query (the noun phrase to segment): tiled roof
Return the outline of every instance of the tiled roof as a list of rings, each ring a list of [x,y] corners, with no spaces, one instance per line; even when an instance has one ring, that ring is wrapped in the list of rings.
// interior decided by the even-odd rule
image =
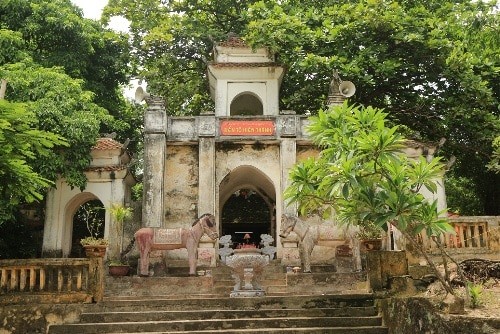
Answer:
[[[120,149],[124,146],[122,144],[116,141],[111,138],[99,138],[97,141],[96,145],[91,149],[96,150],[109,150]]]
[[[127,168],[127,166],[123,165],[111,165],[107,166],[91,167],[86,168],[86,171],[99,172],[109,172],[123,170]]]
[[[222,67],[231,68],[246,68],[265,67],[280,67],[280,65],[276,63],[272,62],[262,62],[250,63],[222,62],[219,62],[215,63],[211,63],[210,65],[217,68],[224,68]]]
[[[228,47],[248,47],[246,44],[241,38],[237,37],[229,37],[227,41],[221,42],[220,41],[219,46]]]

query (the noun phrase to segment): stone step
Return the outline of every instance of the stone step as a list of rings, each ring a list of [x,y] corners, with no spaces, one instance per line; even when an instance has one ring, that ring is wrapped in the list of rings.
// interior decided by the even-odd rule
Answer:
[[[286,285],[275,285],[277,286],[269,285],[265,286],[264,284],[263,289],[264,290],[266,295],[283,295],[288,294],[287,288]],[[234,281],[231,285],[223,286],[218,286],[214,287],[214,293],[219,296],[229,296],[232,291],[234,286]]]
[[[187,295],[195,291],[199,294],[213,294],[228,295],[235,283],[230,272],[222,273],[225,269],[215,268],[211,269],[212,276],[189,277],[185,276],[151,277],[128,276],[124,277],[106,277],[105,296],[150,296],[154,294],[161,295]],[[348,273],[323,272],[309,273],[277,273],[264,274],[259,281],[266,293],[309,293],[322,294],[341,293],[347,291],[358,292],[362,290],[367,291],[368,287],[366,279],[366,273],[362,272]]]
[[[337,270],[335,266],[331,265],[311,265],[311,273],[333,273],[337,272]],[[289,271],[295,267],[296,266],[286,266],[288,267],[283,267],[283,271],[285,272]],[[299,273],[303,272],[303,268],[299,266],[297,266],[301,269],[298,269]]]
[[[287,286],[285,285],[268,285],[263,287],[265,287],[266,294],[271,295],[283,295],[288,293]]]
[[[345,291],[356,291],[363,290],[367,291],[368,285],[367,287],[366,273],[362,272],[347,273],[321,272],[316,273],[295,273],[287,274],[287,291],[291,293],[299,293],[305,291],[312,293],[326,293],[330,294],[335,293],[339,293]]]
[[[145,321],[101,323],[82,323],[66,325],[57,325],[49,327],[49,334],[55,334],[78,333],[85,334],[118,332],[116,333],[139,332],[178,331],[187,331],[208,330],[217,331],[221,329],[256,329],[314,327],[320,324],[325,327],[368,327],[381,326],[381,317],[294,317],[292,318],[255,318],[233,319],[172,320],[170,321]]]
[[[265,310],[226,310],[222,309],[204,310],[178,311],[166,311],[130,312],[83,313],[80,318],[80,323],[102,323],[125,322],[187,320],[220,319],[239,319],[262,318],[281,318],[304,317],[312,318],[315,317],[372,317],[377,315],[377,310],[373,307],[347,307],[343,308],[326,308],[304,309],[287,309]]]
[[[260,282],[263,287],[272,286],[286,286],[287,282],[286,277],[282,277],[282,278],[275,279],[271,279],[267,278],[267,279],[260,280]],[[215,280],[214,278],[214,287],[225,286],[225,287],[230,286],[232,286],[231,287],[235,285],[235,283],[234,279]]]
[[[217,330],[216,333],[227,334],[252,334],[256,333],[277,334],[305,334],[303,333],[312,334],[347,334],[345,333],[354,334],[387,334],[388,332],[387,328],[380,327],[358,327],[354,328],[350,327],[314,327],[292,328],[272,328],[266,329],[262,328],[258,329],[225,329]],[[147,332],[150,334],[175,334],[179,333],[194,334],[213,334],[214,330],[201,330],[197,331],[179,331],[157,332]],[[131,333],[133,332],[126,332],[129,334],[139,334],[139,332]],[[105,334],[118,334],[116,333],[102,333]]]
[[[288,295],[247,298],[239,297],[232,298],[215,295],[203,295],[187,294],[181,297],[163,296],[140,297],[136,296],[106,297],[102,302],[92,305],[88,312],[81,314],[79,323],[54,325],[49,327],[48,334],[75,333],[89,334],[94,333],[233,333],[341,333],[368,334],[388,334],[387,329],[382,324],[382,320],[376,309],[373,294],[359,294],[313,295]]]
[[[203,298],[199,298],[199,294],[191,296],[187,295],[181,297],[177,296],[150,296],[147,298],[134,296],[116,297],[107,297],[101,302],[95,305],[96,310],[100,312],[111,311],[131,311],[140,312],[150,310],[196,310],[219,309],[248,309],[252,310],[261,309],[288,309],[303,308],[307,309],[312,308],[359,307],[368,307],[373,306],[374,300],[372,294],[358,294],[320,295],[297,295],[299,294],[280,296],[267,296],[255,298],[231,298],[227,296],[207,295]]]

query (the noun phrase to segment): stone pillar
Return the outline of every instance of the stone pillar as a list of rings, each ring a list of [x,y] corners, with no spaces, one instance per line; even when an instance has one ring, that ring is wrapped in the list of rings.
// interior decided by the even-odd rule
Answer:
[[[216,190],[215,180],[215,117],[211,116],[201,116],[198,120],[199,148],[199,167],[198,206],[198,212],[199,216],[205,213],[215,214],[215,188]]]
[[[281,180],[281,193],[290,185],[289,174],[290,169],[294,166],[297,161],[296,132],[297,120],[295,115],[280,116],[281,139],[280,150]],[[285,204],[281,213],[296,214],[297,210],[297,206],[294,204],[288,206]],[[281,200],[276,198],[278,204]],[[278,211],[276,215],[280,214]]]
[[[162,227],[164,219],[164,180],[166,145],[166,115],[163,99],[156,97],[148,99],[149,106],[144,115],[144,165],[143,188],[143,201],[142,216],[143,226],[148,227]]]
[[[296,117],[294,116],[285,116],[283,120],[282,133],[282,138],[280,150],[281,178],[281,195],[290,183],[289,176],[289,172],[290,170],[296,162],[297,156],[295,134],[295,122],[290,121]],[[287,203],[281,198],[276,198],[277,203],[284,203],[282,208],[277,207],[277,218],[278,244],[277,256],[282,259],[282,265],[296,265],[300,263],[300,259],[297,240],[292,237],[293,233],[286,240],[280,240],[279,233],[281,226],[281,214],[286,213],[292,215],[297,215],[297,204],[286,205]],[[283,138],[283,134],[291,137],[289,138]]]
[[[198,179],[199,183],[198,190],[198,217],[206,213],[215,214],[215,196],[216,192],[215,175],[215,132],[216,119],[212,116],[199,116],[198,121],[199,147],[199,171]],[[204,266],[215,267],[217,258],[215,246],[216,241],[212,240],[208,236],[203,236],[198,246],[198,266]]]

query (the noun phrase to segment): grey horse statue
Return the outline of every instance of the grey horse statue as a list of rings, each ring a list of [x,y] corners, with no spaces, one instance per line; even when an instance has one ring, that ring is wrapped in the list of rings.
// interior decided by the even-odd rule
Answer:
[[[215,217],[211,214],[204,214],[196,220],[189,229],[184,228],[180,229],[180,238],[179,243],[174,243],[170,244],[166,243],[155,243],[154,237],[155,233],[155,228],[149,228],[147,227],[139,229],[135,234],[135,239],[138,245],[140,254],[140,260],[139,276],[149,276],[149,253],[153,250],[171,250],[183,248],[187,249],[188,253],[189,271],[189,275],[196,276],[197,254],[197,250],[200,239],[205,233],[213,240],[218,239],[218,234],[216,226]]]
[[[319,238],[319,232],[316,226],[310,226],[297,217],[286,214],[282,215],[281,223],[280,238],[286,238],[293,230],[299,238],[299,252],[301,261],[303,268],[304,273],[311,273],[311,254],[314,247],[317,243]]]

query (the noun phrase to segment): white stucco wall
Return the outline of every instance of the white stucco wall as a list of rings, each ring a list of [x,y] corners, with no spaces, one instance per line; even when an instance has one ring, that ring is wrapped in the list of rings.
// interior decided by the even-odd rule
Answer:
[[[76,188],[71,189],[64,179],[59,179],[56,183],[54,188],[49,191],[47,196],[46,213],[42,251],[45,254],[52,254],[65,257],[68,256],[71,250],[71,246],[73,227],[73,217],[80,205],[90,200],[97,199],[101,201],[105,207],[109,207],[113,203],[123,203],[131,197],[127,189],[131,188],[127,183],[127,179],[89,179],[86,189],[83,192]],[[106,209],[105,218],[104,238],[110,238],[110,228],[111,217],[109,211]]]

